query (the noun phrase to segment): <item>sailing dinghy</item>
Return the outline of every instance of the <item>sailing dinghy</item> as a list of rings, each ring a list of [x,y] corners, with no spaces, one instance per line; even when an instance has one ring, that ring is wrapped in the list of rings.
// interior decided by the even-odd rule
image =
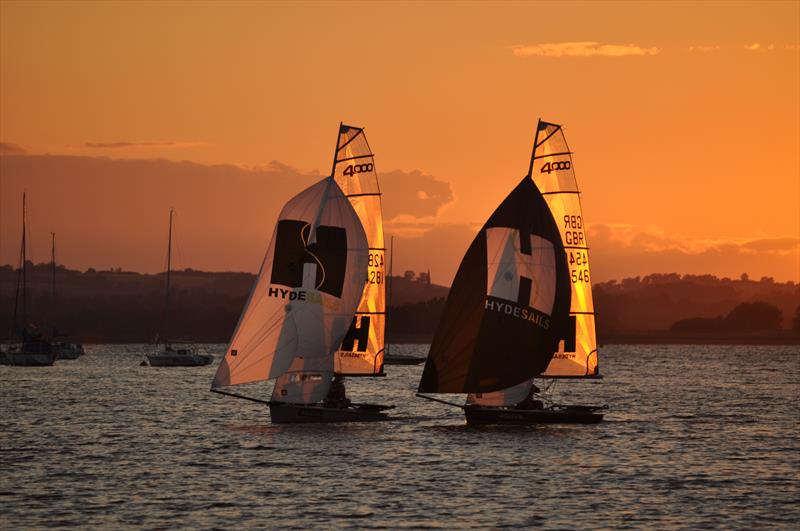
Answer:
[[[560,126],[540,121],[537,128],[529,172],[491,216],[469,248],[456,275],[420,381],[419,396],[464,408],[467,424],[596,423],[602,421],[604,406],[556,404],[534,384],[534,378],[598,378],[597,352],[586,240],[578,193],[570,153]],[[464,406],[428,397],[420,393],[469,393]]]
[[[373,404],[352,404],[343,395],[343,375],[382,376],[384,331],[383,238],[379,193],[371,153],[362,129],[341,125],[331,175],[308,188],[290,200],[281,211],[258,276],[232,338],[212,383],[212,392],[269,404],[272,423],[311,423],[386,420],[384,411],[393,407]],[[271,399],[266,401],[221,390],[226,387],[262,381],[276,379]]]

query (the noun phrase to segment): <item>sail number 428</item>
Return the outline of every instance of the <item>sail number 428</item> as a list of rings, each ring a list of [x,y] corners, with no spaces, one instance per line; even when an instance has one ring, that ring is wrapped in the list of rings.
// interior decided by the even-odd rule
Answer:
[[[383,253],[375,253],[369,252],[368,267],[371,268],[376,268],[377,270],[368,271],[367,283],[372,284],[382,284],[384,281],[384,273],[383,269],[384,263],[384,257]]]
[[[362,164],[354,165],[352,164],[347,166],[344,171],[343,175],[347,176],[356,174],[369,172],[373,170],[373,164],[369,163]]]

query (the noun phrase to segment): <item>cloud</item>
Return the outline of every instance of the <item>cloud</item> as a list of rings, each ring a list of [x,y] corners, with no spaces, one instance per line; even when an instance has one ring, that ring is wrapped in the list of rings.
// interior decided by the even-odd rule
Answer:
[[[776,48],[774,44],[763,45],[759,43],[752,43],[754,44],[744,45],[744,49],[750,51],[772,51]]]
[[[438,179],[419,170],[405,171],[395,170],[393,171],[379,173],[380,188],[383,193],[383,201],[384,218],[388,220],[401,216],[409,216],[415,218],[423,218],[439,214],[442,209],[453,201],[454,197],[450,183]]]
[[[607,57],[640,56],[656,55],[661,51],[655,47],[643,47],[633,44],[603,44],[593,41],[581,41],[579,42],[546,43],[531,45],[521,45],[511,46],[512,53],[518,57],[529,57],[533,56],[546,57],[594,57],[598,56]]]
[[[115,142],[87,142],[82,145],[85,147],[99,149],[114,149],[137,148],[161,148],[165,147],[186,148],[201,147],[209,144],[205,142],[193,141],[189,142],[173,141],[119,141]]]
[[[15,150],[0,157],[0,173],[3,177],[3,189],[0,195],[0,242],[12,242],[17,238],[18,200],[24,190],[28,191],[31,232],[33,236],[32,259],[39,261],[47,256],[46,238],[36,236],[53,231],[59,232],[62,261],[69,267],[94,268],[122,267],[138,271],[157,272],[162,265],[165,214],[174,206],[178,216],[177,245],[184,249],[181,266],[201,269],[251,271],[257,270],[278,214],[286,201],[314,182],[325,177],[316,171],[303,171],[276,160],[257,168],[227,164],[208,165],[185,161],[178,162],[162,159],[117,159],[106,157],[20,154]],[[420,237],[435,226],[435,216],[454,199],[450,184],[418,170],[410,171],[391,171],[379,174],[385,219],[395,218],[409,227],[418,224],[423,230],[404,232]],[[5,245],[0,249],[0,263],[16,263],[15,246]]]
[[[669,234],[660,227],[618,224],[600,224],[589,227],[588,234],[594,275],[599,281],[654,273],[713,274],[720,276],[738,277],[744,271],[753,277],[770,276],[782,279],[799,280],[800,272],[800,238],[793,236],[766,238],[718,238],[712,239],[688,238],[678,234]]]
[[[707,53],[719,51],[722,47],[718,45],[698,45],[696,46],[691,46],[686,49],[689,53]]]
[[[25,154],[26,150],[20,146],[16,144],[4,142],[0,142],[0,154],[7,155],[14,155]]]
[[[467,223],[444,223],[431,219],[419,224],[425,228],[416,234],[402,231],[398,234],[398,226],[394,223],[386,225],[385,230],[387,239],[394,235],[394,254],[393,259],[394,275],[401,274],[404,270],[423,271],[431,270],[432,282],[441,285],[449,286],[467,249],[481,227]],[[404,230],[412,225],[403,225]]]

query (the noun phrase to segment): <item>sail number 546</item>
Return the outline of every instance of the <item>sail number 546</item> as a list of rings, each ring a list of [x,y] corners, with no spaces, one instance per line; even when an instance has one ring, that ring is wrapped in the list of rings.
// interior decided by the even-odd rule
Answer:
[[[589,283],[589,269],[571,269],[571,279],[573,283]]]

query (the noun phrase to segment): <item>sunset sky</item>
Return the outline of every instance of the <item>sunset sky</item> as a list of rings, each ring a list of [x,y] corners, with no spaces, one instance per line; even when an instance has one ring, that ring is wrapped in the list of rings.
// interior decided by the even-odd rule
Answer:
[[[395,235],[395,271],[431,269],[434,283],[448,284],[477,229],[527,170],[537,118],[563,124],[581,188],[595,280],[608,280],[657,272],[700,273],[800,281],[800,1],[779,2],[353,3],[147,3],[1,2],[0,18],[0,264],[18,262],[21,192],[28,191],[33,260],[48,260],[50,232],[57,232],[59,261],[74,269],[119,267],[150,273],[164,268],[168,209],[175,207],[178,266],[210,270],[257,271],[282,203],[329,172],[339,121],[366,127],[383,190],[386,237]]]

